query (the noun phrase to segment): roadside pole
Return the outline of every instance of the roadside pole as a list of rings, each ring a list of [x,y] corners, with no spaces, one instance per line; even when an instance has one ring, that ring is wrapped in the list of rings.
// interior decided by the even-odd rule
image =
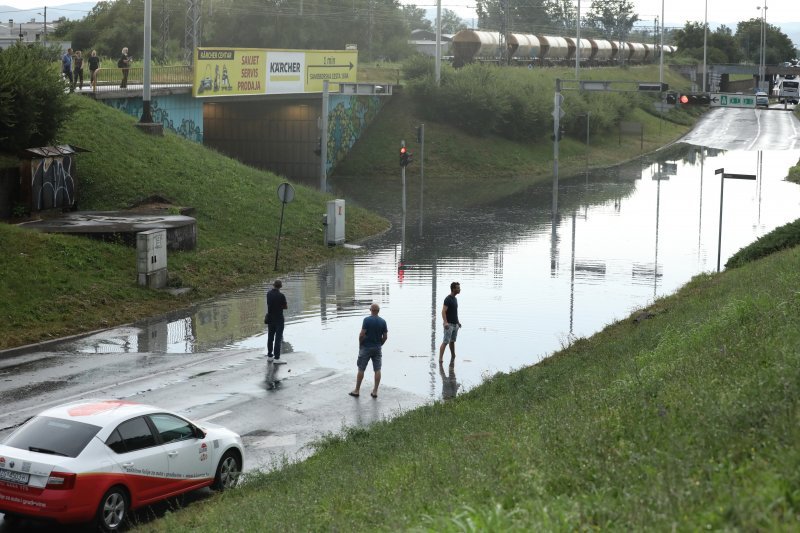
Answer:
[[[756,180],[756,175],[740,174],[726,174],[723,167],[715,170],[715,174],[720,175],[720,205],[719,224],[718,245],[717,268],[717,272],[720,272],[721,252],[722,222],[724,189],[724,181],[726,178],[733,179]]]
[[[327,153],[328,131],[329,94],[329,84],[328,80],[323,80],[322,107],[321,113],[320,136],[320,192],[327,192]]]
[[[420,146],[420,207],[419,205],[420,212],[419,225],[420,235],[422,234],[423,228],[423,211],[424,189],[424,133],[425,125],[421,123],[418,129],[418,142]]]
[[[552,205],[552,217],[554,226],[557,218],[558,200],[559,159],[559,144],[560,118],[564,115],[561,106],[563,99],[561,92],[561,80],[557,77],[554,99],[554,108],[553,115],[554,119],[553,140],[554,157],[553,178]]]
[[[406,165],[401,164],[401,171],[402,193],[402,213],[404,217],[406,213]],[[405,141],[401,139],[401,149],[405,147]]]

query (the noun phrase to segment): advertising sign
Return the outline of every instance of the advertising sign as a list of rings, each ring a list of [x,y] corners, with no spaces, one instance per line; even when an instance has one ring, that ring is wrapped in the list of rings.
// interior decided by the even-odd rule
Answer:
[[[194,97],[212,97],[275,94],[290,94],[322,92],[324,79],[329,81],[329,90],[337,93],[339,89],[338,82],[357,83],[357,66],[358,54],[357,50],[322,51],[220,48],[197,48],[193,92]]]

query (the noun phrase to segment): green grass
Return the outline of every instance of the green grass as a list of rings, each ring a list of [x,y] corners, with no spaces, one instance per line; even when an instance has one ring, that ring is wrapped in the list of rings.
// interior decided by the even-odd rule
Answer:
[[[452,401],[426,406],[396,418],[321,439],[311,459],[257,476],[239,489],[208,500],[141,527],[142,531],[547,531],[603,530],[620,531],[706,530],[795,531],[800,514],[800,326],[800,249],[796,248],[718,275],[699,275],[678,292],[651,305],[647,319],[618,321],[591,338],[583,339],[535,366],[496,376]]]
[[[78,111],[56,140],[92,150],[78,156],[79,206],[82,210],[122,210],[153,195],[163,196],[179,207],[194,207],[198,236],[197,251],[169,254],[168,265],[171,287],[192,287],[191,293],[178,297],[136,286],[136,249],[61,235],[45,235],[2,224],[0,230],[3,253],[0,258],[0,349],[125,323],[177,308],[321,262],[344,251],[323,246],[320,218],[330,197],[296,183],[296,200],[286,207],[278,272],[273,271],[280,211],[276,188],[284,179],[271,173],[259,171],[168,133],[162,139],[137,131],[134,119],[80,95],[70,97]],[[386,229],[389,224],[376,215],[354,206],[348,208],[346,239],[353,242]]]

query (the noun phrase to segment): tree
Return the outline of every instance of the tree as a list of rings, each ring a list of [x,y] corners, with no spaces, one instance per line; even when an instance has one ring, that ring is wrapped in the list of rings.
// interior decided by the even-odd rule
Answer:
[[[54,68],[50,60],[48,51],[41,45],[28,46],[18,42],[4,50],[0,50],[0,132],[0,146],[9,151],[13,151],[50,144],[55,138],[62,124],[68,120],[73,111],[68,105],[68,97],[65,93],[65,84],[60,75],[60,69]]]
[[[441,13],[441,30],[443,34],[454,34],[463,29],[468,27],[464,20],[459,17],[458,14],[451,10],[444,8]]]
[[[478,16],[478,23],[480,28],[486,30],[502,30],[508,20],[508,30],[518,33],[548,34],[556,31],[549,14],[545,9],[544,0],[476,0],[476,12]]]
[[[570,0],[543,0],[543,7],[546,12],[552,21],[553,25],[561,31],[575,33],[577,13],[576,8]]]
[[[608,39],[613,39],[626,40],[627,36],[630,32],[635,22],[639,20],[638,14],[634,13],[634,6],[630,0],[594,0],[586,17],[586,21],[587,25],[598,30]]]
[[[432,23],[426,17],[426,11],[412,4],[402,6],[403,15],[407,24],[408,24],[410,30],[422,29],[424,30],[433,31]]]
[[[744,58],[749,62],[758,64],[760,62],[762,22],[762,18],[754,18],[749,20],[738,23],[735,37]],[[778,64],[793,58],[797,57],[797,52],[790,38],[781,31],[778,27],[767,24],[765,28],[766,32],[766,60],[766,64]]]

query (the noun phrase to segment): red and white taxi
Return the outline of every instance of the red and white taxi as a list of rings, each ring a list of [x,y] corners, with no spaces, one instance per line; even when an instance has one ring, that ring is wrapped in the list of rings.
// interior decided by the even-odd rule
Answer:
[[[198,425],[182,417],[155,407],[118,400],[85,400],[48,409],[17,428],[0,446],[0,510],[7,520],[21,516],[50,519],[63,523],[94,521],[101,531],[116,531],[126,520],[129,510],[208,485],[220,491],[234,486],[242,470],[244,449],[240,436],[230,430],[208,423]]]

